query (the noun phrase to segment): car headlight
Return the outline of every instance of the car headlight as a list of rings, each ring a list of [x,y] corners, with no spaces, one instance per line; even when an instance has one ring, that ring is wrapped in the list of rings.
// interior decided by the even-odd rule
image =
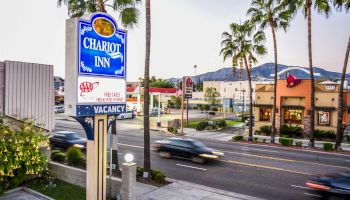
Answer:
[[[72,146],[79,148],[84,148],[84,146],[80,144],[75,144]]]
[[[224,156],[224,153],[223,152],[214,151],[212,152],[214,155],[223,156]]]
[[[218,156],[217,155],[205,154],[199,154],[200,157],[214,159],[218,158]]]

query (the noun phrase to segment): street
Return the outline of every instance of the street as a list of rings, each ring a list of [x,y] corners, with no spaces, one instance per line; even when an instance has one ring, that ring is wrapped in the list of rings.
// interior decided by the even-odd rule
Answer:
[[[305,181],[312,175],[326,173],[345,171],[350,169],[350,156],[346,155],[337,155],[330,153],[319,153],[303,150],[296,150],[258,145],[218,141],[209,139],[198,139],[210,147],[226,153],[220,161],[208,163],[203,165],[193,163],[189,161],[177,159],[167,159],[161,158],[154,152],[151,153],[151,163],[152,169],[158,169],[165,172],[168,177],[229,191],[267,199],[313,199],[312,195],[304,186]],[[124,153],[133,153],[137,163],[141,166],[143,165],[143,136],[142,121],[139,119],[132,119],[128,120],[118,120],[117,133],[120,157],[120,162],[122,162]],[[72,121],[60,120],[56,120],[56,126],[54,131],[67,130],[75,131],[85,136],[84,131],[78,123]],[[162,134],[155,132],[151,132],[151,142],[168,137]]]

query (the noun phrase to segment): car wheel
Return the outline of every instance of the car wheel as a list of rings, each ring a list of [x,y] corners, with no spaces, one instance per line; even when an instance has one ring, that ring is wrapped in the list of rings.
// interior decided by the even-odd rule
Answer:
[[[171,154],[169,152],[165,152],[161,151],[158,153],[160,157],[165,158],[171,158]]]
[[[192,157],[191,161],[195,163],[202,164],[204,164],[206,162],[205,159],[198,157]]]

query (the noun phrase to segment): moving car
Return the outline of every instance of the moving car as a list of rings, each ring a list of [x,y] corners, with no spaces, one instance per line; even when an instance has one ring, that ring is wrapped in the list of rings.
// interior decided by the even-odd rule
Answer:
[[[348,172],[337,173],[324,175],[311,178],[310,180],[306,182],[306,186],[322,197],[322,198],[327,199],[334,199],[332,198],[341,199],[350,199],[350,171],[346,171]]]
[[[202,164],[210,160],[216,160],[222,156],[224,156],[224,153],[209,148],[202,143],[198,141],[193,139],[179,138],[171,138],[169,139],[159,140],[155,142],[156,143],[152,147],[154,151],[158,152],[159,156],[166,158],[174,157],[178,157],[190,160],[193,162]]]
[[[60,148],[67,149],[72,146],[74,146],[83,150],[86,150],[87,139],[85,138],[84,138],[77,133],[72,131],[58,131],[60,132],[56,132],[49,136],[49,138],[50,144],[52,148],[58,147]]]
[[[132,112],[125,112],[127,113],[122,113],[117,116],[117,119],[131,119],[135,118],[135,114]]]

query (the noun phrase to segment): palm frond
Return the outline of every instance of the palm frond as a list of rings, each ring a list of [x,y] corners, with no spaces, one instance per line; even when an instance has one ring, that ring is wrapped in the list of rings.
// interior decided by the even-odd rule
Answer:
[[[119,17],[124,27],[128,28],[132,28],[137,24],[139,16],[139,12],[137,8],[133,7],[125,7],[127,8],[123,8],[120,12],[120,17]]]

